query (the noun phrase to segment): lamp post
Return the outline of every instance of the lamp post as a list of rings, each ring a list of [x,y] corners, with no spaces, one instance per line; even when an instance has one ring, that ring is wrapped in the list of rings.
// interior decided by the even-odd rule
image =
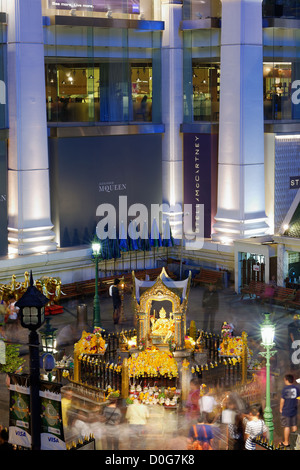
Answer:
[[[16,306],[20,308],[20,315],[22,327],[29,329],[29,349],[30,371],[30,402],[32,450],[40,450],[41,445],[40,430],[40,399],[39,392],[40,374],[39,351],[39,337],[37,331],[44,322],[44,307],[50,300],[40,292],[33,284],[32,271],[30,277],[30,284],[29,286],[21,298],[16,302]]]
[[[92,249],[93,255],[95,259],[95,291],[94,302],[93,323],[93,327],[101,327],[100,308],[100,304],[98,292],[98,262],[101,250],[101,245],[99,239],[95,236],[93,241],[92,244]]]
[[[270,442],[273,442],[273,432],[274,430],[273,417],[271,405],[270,380],[270,359],[276,352],[276,350],[271,350],[274,345],[275,325],[271,321],[268,313],[264,313],[265,317],[261,325],[261,330],[262,344],[266,350],[265,352],[260,352],[261,355],[266,358],[266,403],[264,413],[264,419],[269,431],[270,438]]]
[[[56,339],[57,329],[52,327],[50,323],[50,318],[46,316],[46,324],[44,328],[40,330],[40,332],[42,347],[44,353],[56,354],[57,353],[56,346]]]

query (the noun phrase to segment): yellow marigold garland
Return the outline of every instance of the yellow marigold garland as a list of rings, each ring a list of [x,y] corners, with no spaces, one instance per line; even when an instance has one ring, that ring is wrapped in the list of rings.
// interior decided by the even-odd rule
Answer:
[[[146,375],[155,377],[160,375],[162,376],[167,375],[170,379],[178,376],[178,368],[176,360],[170,352],[160,351],[154,348],[152,348],[133,355],[128,359],[128,368],[130,377],[137,377]]]
[[[243,352],[244,345],[242,337],[238,336],[237,337],[233,337],[225,338],[220,345],[220,346],[219,350],[221,355],[234,356],[240,356],[244,353]],[[247,347],[247,353],[249,359],[253,352]]]
[[[74,350],[78,355],[83,354],[99,354],[105,352],[105,341],[101,335],[101,328],[95,328],[93,333],[88,333],[83,330],[81,338],[74,346]]]

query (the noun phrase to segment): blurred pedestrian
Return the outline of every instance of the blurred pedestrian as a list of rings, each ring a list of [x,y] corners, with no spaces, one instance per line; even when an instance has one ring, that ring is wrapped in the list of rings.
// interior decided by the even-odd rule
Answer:
[[[109,292],[112,298],[113,306],[113,320],[114,324],[118,324],[119,323],[121,307],[121,298],[118,286],[120,282],[120,280],[115,278],[114,283],[111,287],[110,286]]]
[[[204,395],[200,397],[199,402],[199,408],[200,414],[201,414],[205,413],[206,415],[216,411],[217,406],[218,404],[213,394],[213,390],[209,388],[208,387],[205,391]]]
[[[129,423],[130,443],[130,450],[140,449],[145,447],[146,427],[149,416],[149,411],[147,405],[140,403],[138,399],[134,399],[133,403],[128,405],[126,413],[126,419]]]
[[[85,412],[79,409],[75,413],[75,415],[68,415],[68,423],[70,424],[70,428],[77,438],[78,439],[84,439],[84,438],[89,436],[90,434],[90,429],[87,416],[86,416]]]
[[[204,414],[200,414],[198,417],[197,423],[192,425],[189,430],[188,439],[189,437],[189,443],[188,447],[191,451],[192,449],[198,450],[197,447],[199,443],[203,450],[212,450],[213,437],[213,433],[211,425],[207,421],[207,416]]]
[[[200,413],[199,403],[200,395],[200,384],[198,379],[197,378],[193,378],[190,382],[190,389],[186,402],[184,409],[186,414],[186,418],[189,423],[192,422],[196,423]]]
[[[219,297],[216,288],[213,284],[209,284],[208,288],[206,288],[203,294],[202,305],[204,310],[204,314],[203,331],[213,333],[215,324],[215,315],[218,310],[219,306]]]
[[[244,421],[244,416],[241,412],[236,412],[233,416],[233,422],[228,424],[228,450],[244,450],[245,446],[244,435],[245,430]]]
[[[104,407],[103,414],[105,427],[106,445],[107,450],[119,450],[119,442],[120,424],[122,416],[120,408],[118,406],[118,397],[110,397],[109,399],[110,403]]]
[[[17,324],[18,320],[19,316],[18,318],[19,308],[14,304],[16,304],[16,300],[12,294],[11,294],[8,299],[8,307],[7,305],[8,315],[6,321],[6,323],[12,323]]]
[[[281,444],[285,448],[290,446],[289,438],[291,432],[296,432],[297,430],[298,397],[300,396],[300,390],[298,385],[294,383],[294,376],[291,374],[286,374],[284,377],[284,383],[285,385],[282,390],[281,395],[280,404],[281,424],[283,428],[283,434],[284,438]]]

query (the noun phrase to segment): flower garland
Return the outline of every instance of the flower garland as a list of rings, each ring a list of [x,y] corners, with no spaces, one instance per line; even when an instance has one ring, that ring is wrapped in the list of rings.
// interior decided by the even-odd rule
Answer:
[[[236,337],[225,337],[220,345],[220,346],[219,350],[221,355],[230,356],[241,356],[243,353],[244,343],[242,337],[238,336]],[[247,347],[247,355],[249,359],[253,352]]]
[[[106,346],[105,341],[101,335],[102,328],[96,327],[92,333],[88,333],[85,331],[82,332],[82,336],[80,340],[74,345],[74,350],[78,355],[83,354],[100,354],[105,352]]]
[[[184,343],[185,341],[185,349],[189,349],[194,350],[195,348],[195,342],[192,337],[188,336],[185,336]]]
[[[160,351],[153,347],[153,348],[132,355],[128,360],[128,368],[130,377],[137,377],[146,375],[155,377],[167,375],[170,379],[178,376],[178,368],[176,360],[170,352]]]

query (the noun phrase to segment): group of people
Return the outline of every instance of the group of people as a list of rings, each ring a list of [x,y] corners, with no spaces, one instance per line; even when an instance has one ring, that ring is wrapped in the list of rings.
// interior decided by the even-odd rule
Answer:
[[[148,407],[136,399],[131,403],[124,407],[121,403],[120,399],[116,397],[111,397],[103,407],[102,412],[89,413],[79,408],[72,407],[71,397],[62,399],[63,422],[66,440],[84,438],[92,434],[94,435],[96,444],[96,450],[120,450],[121,441],[128,440],[129,450],[145,449],[146,442],[145,438],[146,434],[147,423],[150,415]]]
[[[262,411],[262,407],[258,405],[247,407],[235,392],[231,393],[222,400],[217,400],[211,390],[207,390],[205,394],[200,397],[200,387],[196,378],[191,381],[190,393],[186,403],[186,410],[188,421],[190,425],[188,436],[189,440],[189,445],[192,446],[197,440],[207,444],[207,450],[211,450],[218,449],[221,440],[226,440],[226,450],[255,450],[256,446],[255,439],[259,437],[269,439],[269,430],[265,423]],[[283,438],[279,445],[281,449],[286,449],[290,448],[290,439],[291,433],[296,433],[297,429],[298,401],[300,398],[300,387],[292,374],[289,373],[284,376],[284,386],[281,391],[280,404],[279,402],[280,423],[282,427]],[[227,425],[226,430],[226,438],[220,433],[220,423]]]

